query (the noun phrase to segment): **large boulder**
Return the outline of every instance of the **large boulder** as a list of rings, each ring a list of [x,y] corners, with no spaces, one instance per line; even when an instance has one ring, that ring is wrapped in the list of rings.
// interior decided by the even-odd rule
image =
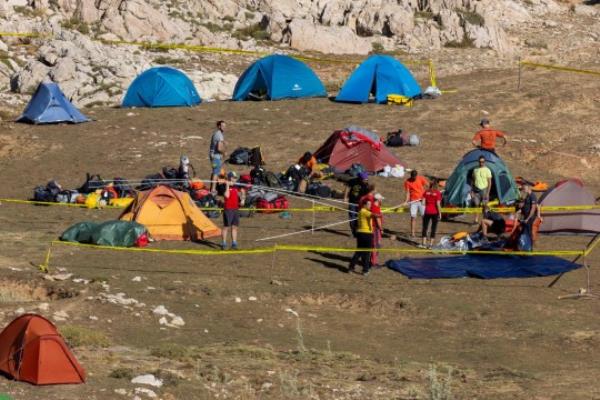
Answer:
[[[365,38],[358,37],[349,27],[325,27],[313,24],[310,20],[294,19],[287,26],[285,31],[284,42],[288,43],[292,48],[302,51],[318,51],[323,53],[338,54],[368,54],[372,49],[371,41]]]

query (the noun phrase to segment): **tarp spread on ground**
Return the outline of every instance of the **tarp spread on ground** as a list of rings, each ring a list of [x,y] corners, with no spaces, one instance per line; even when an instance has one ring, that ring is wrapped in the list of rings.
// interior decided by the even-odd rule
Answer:
[[[461,160],[450,177],[448,178],[443,197],[443,204],[460,207],[465,206],[469,206],[467,200],[472,187],[472,182],[473,170],[479,166],[478,161],[480,157],[484,157],[486,161],[486,166],[492,171],[492,186],[490,194],[490,199],[498,199],[500,203],[506,205],[511,204],[519,198],[519,195],[515,180],[501,158],[492,152],[478,149],[474,149],[463,156]]]
[[[25,314],[12,321],[0,334],[0,371],[6,374],[15,380],[28,382],[36,385],[57,384],[70,384],[83,383],[85,379],[85,372],[69,349],[53,324],[42,316],[31,314]]]
[[[78,223],[70,227],[61,235],[60,239],[64,241],[95,244],[105,246],[128,247],[136,245],[142,236],[148,234],[146,227],[136,222],[122,221],[117,220],[115,221],[108,221],[103,223],[87,222]]]
[[[600,210],[596,209],[578,210],[547,213],[543,214],[543,223],[541,224],[539,232],[546,233],[600,234]],[[540,199],[540,206],[592,206],[596,204],[595,197],[584,185],[583,182],[577,179],[570,179],[559,182],[545,193]]]
[[[200,104],[201,99],[193,83],[187,75],[178,69],[164,66],[165,67],[156,67],[146,70],[136,78],[129,87],[122,103],[122,107],[170,107],[191,106]]]
[[[334,132],[319,149],[315,151],[314,155],[320,162],[328,164],[338,172],[344,172],[354,164],[360,164],[369,172],[374,173],[383,169],[387,165],[391,166],[400,165],[404,166],[402,162],[387,149],[381,142],[379,138],[375,133],[356,127],[351,127],[346,129]]]
[[[289,98],[320,97],[325,97],[327,93],[325,87],[315,73],[305,63],[286,55],[270,55],[255,62],[243,72],[236,84],[232,98],[236,101],[259,99],[277,100]]]
[[[196,205],[188,193],[179,191],[164,185],[160,185],[146,191],[139,192],[135,200],[124,212],[120,217],[121,220],[138,222],[147,228],[152,238],[159,240],[202,240],[220,235],[221,231],[213,222],[208,219]]]
[[[463,278],[469,277],[483,279],[540,277],[554,275],[567,272],[582,267],[580,265],[558,257],[550,256],[515,256],[483,255],[470,255],[439,257],[417,258],[405,258],[397,260],[390,260],[385,264],[390,268],[412,279]]]
[[[376,103],[387,103],[387,99],[388,95],[393,94],[405,96],[411,98],[421,94],[421,89],[418,83],[411,73],[402,63],[390,56],[384,55],[373,55],[365,60],[352,74],[346,81],[340,91],[335,100],[339,102],[367,103],[371,94],[374,96]]]
[[[57,83],[49,83],[41,82],[24,111],[17,121],[36,124],[69,123],[80,123],[89,121],[91,120],[84,115],[68,100],[60,88]]]

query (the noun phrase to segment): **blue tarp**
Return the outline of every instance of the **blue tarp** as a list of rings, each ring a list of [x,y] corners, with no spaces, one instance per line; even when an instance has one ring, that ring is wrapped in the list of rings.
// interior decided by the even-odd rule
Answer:
[[[36,124],[46,124],[67,122],[68,123],[80,123],[90,121],[87,117],[80,112],[66,97],[56,83],[47,83],[41,82],[24,111],[17,121],[20,122],[26,122]]]
[[[582,267],[580,265],[555,256],[506,256],[481,254],[483,255],[470,255],[421,258],[405,258],[397,260],[390,260],[385,264],[390,268],[412,279],[461,278],[469,277],[482,279],[538,277],[555,275],[573,270]]]
[[[248,67],[240,77],[235,87],[232,99],[237,101],[247,100],[251,94],[260,94],[271,100],[277,100],[289,98],[322,97],[327,96],[326,89],[315,73],[305,63],[285,55],[271,55],[260,59]]]
[[[418,83],[411,73],[402,63],[390,56],[384,55],[373,55],[365,60],[350,76],[346,81],[340,91],[335,100],[339,102],[364,103],[368,103],[370,94],[374,95],[376,103],[386,103],[388,95],[393,94],[402,95],[411,98],[421,94],[421,89]]]
[[[193,106],[201,103],[201,99],[193,83],[186,74],[179,70],[171,67],[152,67],[136,77],[129,87],[122,103],[122,107],[170,107]]]

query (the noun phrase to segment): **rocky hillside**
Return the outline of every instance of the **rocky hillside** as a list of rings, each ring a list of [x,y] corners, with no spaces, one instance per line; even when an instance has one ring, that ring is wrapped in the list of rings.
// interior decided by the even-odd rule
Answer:
[[[270,51],[279,50],[314,51],[329,54],[367,54],[374,51],[400,51],[416,55],[427,55],[448,49],[491,49],[499,59],[512,59],[524,47],[545,47],[524,34],[530,26],[538,26],[550,16],[575,14],[598,20],[600,8],[590,1],[574,4],[551,0],[167,0],[3,0],[0,4],[0,32],[40,32],[42,38],[12,39],[3,36],[0,47],[0,87],[19,93],[30,93],[43,78],[59,82],[68,96],[81,105],[105,104],[118,102],[123,90],[135,75],[157,61],[157,55],[137,46],[117,46],[108,42],[120,41],[181,43],[235,49]],[[237,78],[230,70],[209,70],[195,64],[190,75],[205,98],[227,98]],[[160,62],[167,64],[172,55],[162,54]],[[550,25],[542,29],[552,29],[557,27]]]

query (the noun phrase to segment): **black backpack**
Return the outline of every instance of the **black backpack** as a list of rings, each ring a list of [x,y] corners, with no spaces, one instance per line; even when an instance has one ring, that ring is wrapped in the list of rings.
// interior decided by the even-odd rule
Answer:
[[[57,194],[61,193],[61,189],[57,183],[53,180],[47,183],[46,186],[38,186],[34,188],[33,195],[33,200],[41,202],[56,202]]]
[[[143,179],[141,183],[137,188],[137,190],[144,191],[152,188],[156,186],[161,183],[161,182],[164,178],[162,174],[158,173],[156,174],[148,175]]]
[[[162,168],[162,173],[165,179],[170,180],[174,180],[178,179],[178,169],[168,166],[166,166]]]
[[[231,154],[228,160],[229,164],[240,165],[249,165],[251,160],[252,152],[249,148],[241,147],[234,150]]]
[[[93,174],[86,173],[86,180],[82,186],[77,189],[78,193],[87,194],[92,193],[99,189],[103,189],[107,183],[97,174],[91,175]]]
[[[119,198],[128,197],[133,197],[135,194],[135,192],[126,179],[118,177],[115,177],[113,180],[115,190],[117,191]]]
[[[332,191],[330,187],[326,185],[324,185],[320,182],[313,182],[308,185],[306,193],[310,195],[317,196],[323,198],[327,198],[331,197]]]

